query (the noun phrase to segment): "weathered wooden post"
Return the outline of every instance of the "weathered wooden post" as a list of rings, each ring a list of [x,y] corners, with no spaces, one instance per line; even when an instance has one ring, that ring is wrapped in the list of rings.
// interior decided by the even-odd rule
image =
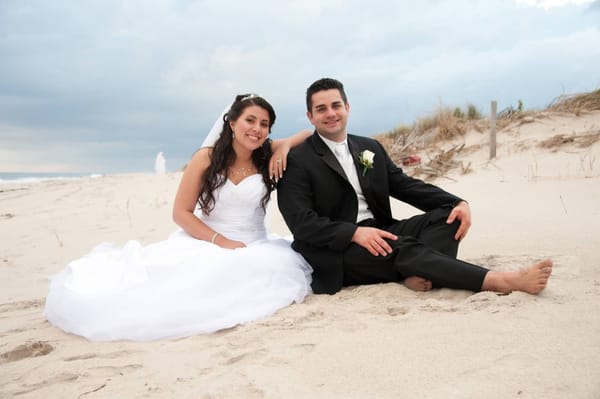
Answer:
[[[490,126],[490,159],[496,158],[496,121],[497,105],[497,101],[491,101],[491,105]]]

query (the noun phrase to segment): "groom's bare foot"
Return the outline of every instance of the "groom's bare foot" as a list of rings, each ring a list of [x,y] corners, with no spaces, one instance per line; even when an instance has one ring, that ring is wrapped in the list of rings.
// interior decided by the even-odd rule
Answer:
[[[536,263],[525,269],[519,271],[517,276],[513,277],[512,283],[514,284],[514,289],[532,294],[537,294],[545,288],[552,271],[553,262],[549,259],[547,259]]]
[[[519,271],[511,272],[497,272],[491,271],[487,273],[481,290],[487,290],[505,293],[516,291],[522,291],[531,294],[538,294],[545,288],[552,271],[553,262],[549,259],[545,259]]]
[[[411,276],[403,280],[403,284],[408,288],[415,291],[429,291],[432,289],[432,285],[431,281],[425,279],[420,277],[415,276]]]

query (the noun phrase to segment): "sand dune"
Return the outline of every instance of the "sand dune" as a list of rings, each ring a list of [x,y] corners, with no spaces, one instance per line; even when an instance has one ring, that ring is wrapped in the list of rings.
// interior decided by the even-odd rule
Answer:
[[[472,173],[461,175],[458,169],[434,182],[471,202],[474,223],[460,250],[461,257],[497,270],[515,270],[545,256],[554,258],[554,272],[547,289],[538,296],[517,293],[501,295],[441,289],[426,293],[415,293],[396,283],[348,288],[334,296],[309,296],[305,302],[281,310],[272,317],[209,335],[144,343],[128,342],[94,343],[53,328],[42,315],[49,277],[102,241],[121,243],[132,238],[148,243],[164,239],[176,228],[170,218],[173,198],[181,174],[118,175],[67,181],[0,184],[0,228],[3,242],[0,258],[0,398],[109,398],[285,398],[600,398],[600,163],[600,111],[578,115],[551,113],[527,123],[510,126],[498,133],[497,159],[488,160],[487,133],[470,132],[459,140],[466,145],[460,159],[471,164]],[[274,197],[267,214],[270,230],[283,235],[289,234],[276,209]],[[416,211],[396,202],[395,214],[401,218]]]

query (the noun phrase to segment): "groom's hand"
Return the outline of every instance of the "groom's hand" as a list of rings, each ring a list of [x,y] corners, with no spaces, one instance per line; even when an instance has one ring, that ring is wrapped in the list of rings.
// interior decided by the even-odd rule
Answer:
[[[459,204],[454,207],[445,223],[452,224],[457,218],[460,222],[460,224],[455,235],[455,240],[461,240],[465,238],[469,229],[471,225],[471,213],[469,204],[465,201],[461,201]]]
[[[388,242],[384,239],[397,240],[397,236],[387,231],[371,227],[358,227],[355,232],[352,238],[352,241],[368,250],[373,256],[377,256],[381,255],[384,256],[392,253],[392,249]]]

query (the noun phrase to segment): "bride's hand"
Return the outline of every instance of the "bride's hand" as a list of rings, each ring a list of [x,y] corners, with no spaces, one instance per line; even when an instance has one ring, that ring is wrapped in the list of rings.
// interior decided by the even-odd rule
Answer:
[[[291,148],[287,142],[285,142],[277,146],[272,155],[269,164],[270,177],[276,181],[283,177],[283,172],[285,171],[287,162],[287,156]]]
[[[246,247],[246,246],[243,242],[232,240],[229,239],[220,235],[219,235],[215,241],[215,244],[223,248],[230,249],[234,249]]]
[[[312,130],[304,129],[290,137],[285,139],[279,139],[271,141],[271,146],[273,153],[269,162],[269,170],[270,178],[275,180],[276,182],[283,177],[283,174],[287,166],[287,159],[289,151],[296,146],[300,144],[313,134]]]

